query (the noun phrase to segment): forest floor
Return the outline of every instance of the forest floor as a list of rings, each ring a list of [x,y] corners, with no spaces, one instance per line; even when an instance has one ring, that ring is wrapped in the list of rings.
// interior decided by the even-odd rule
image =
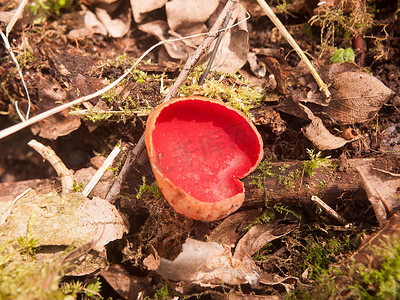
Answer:
[[[34,298],[51,298],[59,292],[85,298],[141,299],[147,297],[158,299],[178,298],[223,299],[300,299],[359,298],[394,299],[400,296],[400,217],[397,213],[400,188],[400,101],[397,96],[400,85],[400,28],[398,1],[330,1],[317,7],[317,1],[271,1],[277,16],[313,63],[333,94],[331,104],[320,105],[323,98],[311,76],[296,53],[255,1],[241,1],[251,16],[246,22],[248,47],[243,51],[240,36],[231,62],[238,72],[211,71],[202,87],[197,83],[205,67],[195,67],[180,88],[178,96],[194,95],[220,99],[243,111],[255,124],[263,140],[264,157],[257,169],[243,180],[246,197],[240,209],[224,219],[210,222],[197,221],[177,213],[164,198],[158,187],[145,150],[128,174],[116,198],[100,214],[112,214],[116,208],[123,236],[112,238],[97,250],[90,238],[82,238],[77,257],[90,256],[89,263],[71,269],[59,265],[39,282],[23,276],[23,280],[42,286]],[[79,194],[117,144],[122,149],[89,198],[104,200],[126,160],[144,132],[148,115],[160,104],[188,58],[178,50],[162,46],[152,51],[117,87],[76,107],[71,108],[0,139],[0,237],[19,237],[5,232],[18,202],[13,200],[31,187],[25,200],[61,192],[60,179],[53,166],[27,144],[33,139],[50,147],[74,176],[74,195]],[[4,43],[0,44],[0,131],[18,123],[29,108],[33,116],[103,88],[126,72],[143,53],[160,39],[159,28],[145,29],[147,18],[172,26],[171,16],[162,5],[150,12],[139,23],[140,15],[127,22],[125,11],[131,14],[129,1],[119,1],[118,8],[111,15],[122,22],[128,31],[120,37],[87,27],[82,20],[82,11],[97,11],[103,4],[94,1],[74,2],[34,0],[9,34],[8,39],[21,69],[30,97],[29,105],[18,71]],[[37,254],[29,260],[40,260],[41,254],[62,253],[75,240],[55,241],[50,224],[45,238],[37,233],[31,250]],[[1,245],[0,286],[11,285],[5,278],[12,262]],[[0,4],[0,28],[4,33],[8,20],[4,13],[18,7],[15,2],[2,0]],[[36,218],[28,208],[22,231],[33,241],[30,229]],[[30,288],[24,283],[24,293],[0,292],[4,298],[25,298]],[[308,125],[321,120],[324,135]],[[81,236],[73,220],[62,219]],[[77,265],[77,260],[63,257],[63,263]],[[328,210],[316,203],[315,199],[323,200]],[[219,14],[215,14],[206,21],[212,23]],[[57,213],[71,206],[64,203]],[[48,282],[56,282],[56,289]],[[49,210],[50,204],[41,204]]]

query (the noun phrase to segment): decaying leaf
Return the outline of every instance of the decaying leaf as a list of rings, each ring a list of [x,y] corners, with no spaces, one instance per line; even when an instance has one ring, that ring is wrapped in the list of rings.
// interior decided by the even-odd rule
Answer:
[[[343,146],[347,143],[351,142],[359,138],[357,137],[350,140],[337,136],[332,135],[326,128],[323,123],[321,119],[315,116],[309,108],[301,104],[299,104],[304,111],[307,115],[311,122],[310,124],[302,128],[303,133],[318,149],[325,150],[330,150],[339,148]]]
[[[79,128],[81,124],[80,117],[74,116],[69,116],[67,111],[64,113],[55,115],[45,119],[38,123],[33,125],[31,129],[34,134],[44,138],[56,140],[60,136],[64,136]],[[38,94],[39,98],[38,105],[44,110],[52,108],[58,103],[66,101],[68,97],[68,93],[64,90],[58,82],[50,76],[46,77],[41,76],[40,79],[38,89]]]
[[[263,247],[270,242],[283,236],[289,233],[299,226],[295,223],[284,224],[280,219],[276,221],[272,221],[266,224],[258,224],[250,228],[250,230],[241,238],[236,247],[233,257],[240,260],[246,257],[250,257]]]
[[[146,13],[150,12],[159,8],[163,7],[168,0],[145,0],[147,1],[139,0],[130,0],[133,15],[136,23],[141,23]]]
[[[242,5],[239,2],[233,13],[231,20],[228,24],[229,27],[235,23],[241,22],[240,24],[230,29],[226,32],[218,49],[217,54],[212,66],[212,69],[222,72],[230,73],[234,73],[240,69],[247,61],[247,54],[249,51],[248,35],[249,35],[246,22],[242,22],[246,19],[246,14]],[[211,52],[212,47],[210,49]]]
[[[155,20],[157,21],[150,22],[143,24],[141,24],[137,27],[141,30],[145,32],[153,35],[160,40],[164,40],[173,39],[173,38],[170,34],[168,25],[165,21],[159,20]],[[186,57],[188,50],[186,44],[182,41],[175,41],[177,42],[169,43],[165,44],[164,47],[170,57],[174,59],[182,59]]]
[[[202,286],[207,286],[211,287],[225,284],[232,285],[249,284],[254,287],[258,285],[261,270],[255,265],[254,261],[247,257],[242,260],[236,259],[232,257],[230,249],[214,242],[203,242],[188,238],[182,247],[182,252],[173,261],[161,258],[160,265],[156,272],[164,277],[176,281],[187,281],[198,284]]]
[[[106,29],[109,35],[114,38],[119,38],[124,36],[129,31],[131,24],[131,12],[129,8],[121,10],[121,13],[116,17],[112,17],[110,13],[105,9],[100,7],[96,7],[95,12],[97,17],[102,23]]]
[[[31,236],[39,240],[39,245],[44,246],[70,245],[75,243],[76,245],[88,243],[97,238],[97,243],[93,246],[94,250],[101,252],[109,242],[121,238],[129,229],[114,206],[107,201],[96,197],[90,200],[78,194],[59,195],[55,193],[51,193],[44,195],[38,195],[32,190],[15,202],[10,213],[5,222],[0,228],[1,235],[0,241],[6,241],[14,239],[20,236],[26,236],[29,228]]]
[[[215,242],[229,246],[234,246],[244,233],[246,227],[252,223],[260,214],[260,210],[248,210],[235,213],[231,215],[226,218],[209,234],[208,239],[211,241]]]
[[[202,33],[206,33],[210,28],[206,26],[220,13],[218,0],[207,1],[185,0],[175,0],[166,2],[165,6],[167,17],[166,21],[161,19],[153,20],[139,24],[139,29],[155,36],[160,40],[166,40],[181,37],[185,37]],[[212,69],[219,71],[230,73],[235,72],[243,66],[247,60],[247,54],[249,50],[247,25],[245,21],[246,16],[244,8],[238,2],[228,25],[231,26],[235,23],[243,21],[239,25],[229,29],[225,33],[213,64]],[[159,62],[166,64],[168,60],[174,59],[181,60],[186,58],[203,40],[205,36],[199,36],[177,42],[165,44],[163,49],[159,53]],[[207,61],[213,48],[214,47],[210,47],[209,54],[204,57],[203,64]],[[132,8],[135,16],[135,5],[142,5],[140,4],[134,4],[132,0]],[[161,3],[157,3],[162,6]]]
[[[359,123],[367,121],[374,117],[381,107],[384,104],[396,94],[393,91],[387,87],[377,78],[369,74],[361,72],[344,72],[336,74],[333,78],[333,82],[330,88],[332,94],[332,98],[328,106],[322,106],[320,112],[332,120],[336,123],[341,125]]]
[[[73,39],[81,39],[87,37],[91,37],[95,34],[107,35],[107,31],[103,24],[99,21],[94,13],[89,10],[81,11],[74,13],[68,15],[68,19],[74,19],[76,24],[72,30],[67,34],[68,38]]]
[[[185,29],[199,26],[204,24],[210,17],[217,8],[219,4],[219,0],[173,0],[166,3],[165,5],[167,17],[167,21],[170,28],[172,30],[179,33],[181,29]]]
[[[395,155],[400,156],[400,125],[398,124],[394,125],[387,128],[381,133],[379,137],[380,141],[380,150],[386,153],[389,153]]]
[[[400,176],[379,170],[374,168],[370,165],[359,165],[357,169],[361,176],[365,190],[373,208],[377,219],[380,225],[383,226],[386,222],[389,216],[397,212],[400,207],[400,193],[399,189],[400,185]]]
[[[140,293],[142,293],[141,296],[149,296],[150,294],[149,288],[151,279],[147,277],[138,277],[131,274],[124,268],[120,265],[113,264],[115,265],[111,265],[106,269],[101,271],[100,274],[113,288],[119,295],[125,299],[137,299]]]

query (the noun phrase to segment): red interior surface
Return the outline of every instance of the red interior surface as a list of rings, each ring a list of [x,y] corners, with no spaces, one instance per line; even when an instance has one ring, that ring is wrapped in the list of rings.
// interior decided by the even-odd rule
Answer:
[[[220,104],[194,99],[174,103],[164,108],[158,116],[153,134],[153,143],[157,154],[156,162],[158,167],[165,176],[170,179],[173,184],[179,187],[200,201],[211,202],[217,202],[243,192],[241,184],[237,178],[243,177],[256,163],[261,150],[257,135],[244,117]]]

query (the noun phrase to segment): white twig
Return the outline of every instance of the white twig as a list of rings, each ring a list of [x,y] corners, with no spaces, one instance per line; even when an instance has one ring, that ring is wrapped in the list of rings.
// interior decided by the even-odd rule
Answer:
[[[28,144],[30,146],[38,152],[44,159],[48,160],[55,170],[60,178],[62,186],[62,193],[69,193],[73,187],[74,179],[72,171],[68,169],[65,165],[61,160],[51,148],[40,143],[35,140],[31,140]]]
[[[29,0],[22,0],[14,14],[7,26],[6,29],[6,36],[8,37],[9,34],[13,28],[15,24],[23,12],[23,10],[25,7],[28,1]]]
[[[264,10],[270,19],[286,39],[289,43],[294,49],[303,61],[306,64],[321,90],[325,93],[326,98],[330,98],[331,94],[329,91],[328,87],[323,81],[307,57],[299,46],[275,14],[267,3],[263,0],[256,0]]]
[[[120,145],[117,145],[113,150],[104,162],[102,166],[99,168],[86,187],[83,191],[83,195],[86,197],[88,196],[98,182],[105,172],[106,170],[112,163],[121,150]]]
[[[129,68],[126,72],[113,82],[107,86],[98,91],[94,93],[77,99],[54,108],[37,115],[22,122],[12,126],[0,131],[0,139],[17,132],[27,127],[40,121],[64,110],[99,96],[110,90],[121,82],[140,62],[144,57],[157,47],[169,43],[171,43],[195,37],[210,34],[208,33],[202,33],[194,35],[175,39],[161,41],[151,47],[142,54],[137,60],[132,67]],[[226,29],[234,27],[248,19],[247,18],[235,24]],[[219,30],[214,33],[218,33],[222,30]]]
[[[26,93],[28,102],[28,106],[27,111],[25,116],[23,116],[19,109],[18,105],[18,101],[15,101],[14,105],[15,105],[16,110],[21,120],[24,121],[29,118],[31,103],[30,97],[24,78],[18,62],[12,50],[7,37],[6,34],[5,36],[3,32],[0,28],[0,34],[5,44],[5,46],[11,57],[16,66]]]
[[[317,196],[313,196],[312,195],[311,200],[317,204],[326,212],[334,218],[343,225],[346,225],[347,223],[345,219],[341,216],[334,210],[329,206],[322,200],[318,197]]]
[[[6,221],[8,217],[11,213],[13,207],[18,200],[24,196],[33,189],[29,188],[22,193],[16,197],[15,198],[8,208],[4,215],[0,216],[0,227]]]

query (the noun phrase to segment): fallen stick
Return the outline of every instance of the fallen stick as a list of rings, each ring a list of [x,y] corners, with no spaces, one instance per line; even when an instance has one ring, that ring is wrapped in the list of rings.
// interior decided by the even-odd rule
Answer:
[[[320,207],[327,213],[334,218],[343,225],[346,225],[347,223],[345,219],[341,216],[334,210],[322,200],[317,196],[316,197],[315,195],[311,197],[311,200],[317,204]]]
[[[163,102],[169,101],[176,96],[181,85],[187,78],[190,72],[204,55],[211,44],[217,37],[220,30],[223,26],[224,22],[229,15],[229,12],[233,11],[239,0],[228,0],[220,15],[203,41],[196,50],[189,58],[173,85],[170,89]],[[130,170],[132,169],[138,158],[145,148],[145,143],[144,132],[133,150],[129,152],[126,161],[113,185],[107,195],[106,200],[113,202],[120,191],[123,183],[125,180]]]
[[[53,149],[40,143],[35,140],[31,140],[28,145],[37,151],[44,159],[48,160],[55,170],[60,177],[62,185],[62,193],[65,194],[71,192],[73,188],[74,179],[72,171],[68,169],[62,161],[56,154]]]

